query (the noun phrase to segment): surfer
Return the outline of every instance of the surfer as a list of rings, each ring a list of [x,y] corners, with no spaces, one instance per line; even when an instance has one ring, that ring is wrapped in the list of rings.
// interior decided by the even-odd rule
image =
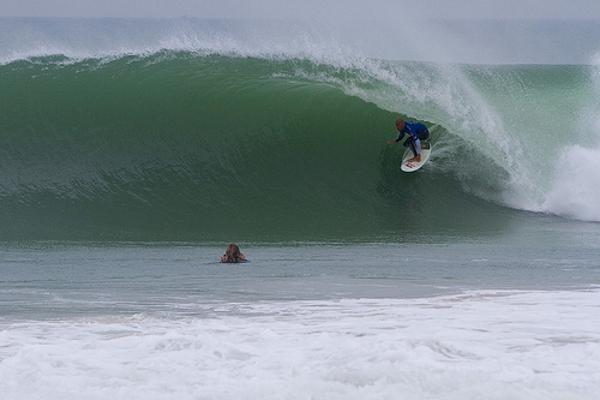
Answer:
[[[403,139],[405,135],[408,135],[403,145],[410,148],[414,156],[414,157],[406,161],[409,163],[416,162],[421,162],[421,140],[425,141],[429,139],[430,135],[428,129],[424,124],[415,122],[407,122],[400,118],[398,118],[395,123],[398,133],[396,140],[388,140],[387,144],[397,143]]]
[[[235,263],[246,262],[247,260],[244,255],[240,251],[239,246],[231,242],[227,248],[225,254],[220,258],[221,263]]]

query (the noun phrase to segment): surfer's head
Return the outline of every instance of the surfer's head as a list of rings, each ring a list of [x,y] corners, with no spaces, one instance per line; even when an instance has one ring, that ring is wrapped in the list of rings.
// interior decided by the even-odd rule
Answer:
[[[395,123],[396,127],[399,131],[403,130],[405,126],[405,121],[403,119],[399,118],[398,118]]]

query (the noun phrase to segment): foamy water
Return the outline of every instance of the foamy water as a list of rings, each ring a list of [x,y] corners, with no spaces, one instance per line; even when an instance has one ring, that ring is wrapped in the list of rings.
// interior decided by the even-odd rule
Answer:
[[[600,387],[600,291],[511,292],[473,291],[461,295],[407,300],[359,300],[226,303],[209,306],[197,305],[209,314],[202,318],[177,318],[144,316],[69,319],[52,322],[0,322],[0,380],[4,399],[240,399],[529,399],[595,399]]]
[[[600,221],[600,179],[599,175],[600,167],[600,150],[585,148],[578,146],[573,146],[565,150],[558,163],[555,181],[553,187],[549,193],[544,204],[545,209],[551,212],[568,217],[591,221]]]

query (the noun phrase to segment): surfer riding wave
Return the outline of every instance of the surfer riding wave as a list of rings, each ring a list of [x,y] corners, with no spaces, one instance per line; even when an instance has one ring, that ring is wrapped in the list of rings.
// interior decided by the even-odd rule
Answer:
[[[407,122],[400,118],[397,119],[395,124],[399,134],[395,140],[388,140],[387,143],[391,144],[399,142],[406,136],[407,136],[404,142],[404,146],[409,147],[413,153],[413,157],[406,162],[411,163],[417,163],[421,162],[421,155],[422,141],[424,142],[428,140],[430,136],[429,130],[424,124],[416,122]]]

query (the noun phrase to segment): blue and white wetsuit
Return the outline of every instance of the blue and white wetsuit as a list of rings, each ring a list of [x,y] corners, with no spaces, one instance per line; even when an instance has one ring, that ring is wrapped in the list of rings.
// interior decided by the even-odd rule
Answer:
[[[415,156],[419,155],[421,152],[421,140],[426,140],[429,138],[430,134],[427,128],[424,124],[420,123],[410,122],[405,122],[404,128],[400,131],[399,131],[397,139],[394,141],[399,142],[405,136],[403,135],[408,135],[408,137],[404,143],[404,146],[409,147]]]

